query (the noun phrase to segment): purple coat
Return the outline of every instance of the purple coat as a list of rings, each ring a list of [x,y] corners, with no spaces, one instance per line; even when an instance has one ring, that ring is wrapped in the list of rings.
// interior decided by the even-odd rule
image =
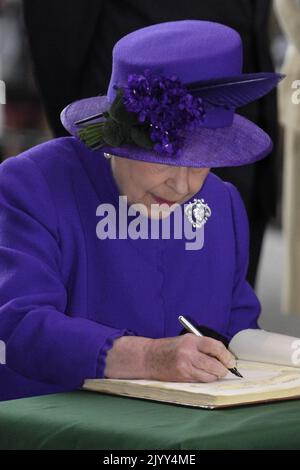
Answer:
[[[63,137],[48,141],[5,161],[0,167],[0,339],[6,343],[6,365],[0,365],[0,396],[1,400],[75,389],[81,386],[85,378],[103,377],[106,353],[115,338],[127,334],[156,338],[175,336],[183,329],[178,320],[178,314],[188,315],[198,323],[214,329],[229,339],[238,331],[247,328],[256,328],[261,305],[246,278],[248,262],[249,232],[247,215],[238,190],[230,183],[225,183],[213,173],[209,173],[200,191],[193,197],[204,198],[213,212],[204,228],[204,245],[202,249],[190,251],[185,249],[185,239],[156,240],[150,239],[100,240],[96,235],[96,226],[99,220],[95,209],[103,202],[117,205],[119,193],[111,173],[110,165],[101,151],[92,151],[74,137]]]

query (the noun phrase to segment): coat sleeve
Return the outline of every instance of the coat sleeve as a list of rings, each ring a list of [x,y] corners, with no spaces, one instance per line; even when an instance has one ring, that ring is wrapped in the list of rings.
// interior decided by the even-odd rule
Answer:
[[[230,340],[235,334],[241,330],[249,328],[259,328],[257,321],[261,311],[261,305],[253,289],[246,278],[248,269],[249,259],[249,225],[247,213],[243,202],[239,192],[233,183],[225,182],[230,192],[235,240],[236,253],[235,258],[236,259],[234,280],[232,292],[232,299],[230,317],[227,333],[227,338]]]
[[[125,329],[115,329],[81,317],[73,317],[71,312],[67,311],[67,289],[63,282],[60,269],[61,261],[60,237],[55,208],[47,182],[35,161],[23,154],[5,160],[0,166],[0,339],[6,343],[6,366],[26,377],[43,382],[77,388],[81,386],[85,378],[103,377],[104,373],[106,353],[117,337],[135,333]]]

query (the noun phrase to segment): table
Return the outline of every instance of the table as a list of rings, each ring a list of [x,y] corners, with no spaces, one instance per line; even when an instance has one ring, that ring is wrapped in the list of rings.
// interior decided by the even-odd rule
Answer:
[[[88,449],[123,450],[148,449],[191,450],[214,449],[300,449],[300,400],[271,403],[221,410],[208,410],[125,397],[114,396],[86,391],[75,391],[67,393],[54,394],[0,402],[0,449]]]

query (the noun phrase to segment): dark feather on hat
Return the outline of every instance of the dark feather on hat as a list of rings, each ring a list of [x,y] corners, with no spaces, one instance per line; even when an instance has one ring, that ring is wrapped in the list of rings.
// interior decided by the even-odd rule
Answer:
[[[284,74],[276,73],[263,73],[244,74],[244,76],[225,78],[195,82],[185,85],[192,95],[201,97],[204,101],[213,106],[222,106],[230,108],[236,108],[242,106],[263,96],[273,89],[276,84],[286,76]]]

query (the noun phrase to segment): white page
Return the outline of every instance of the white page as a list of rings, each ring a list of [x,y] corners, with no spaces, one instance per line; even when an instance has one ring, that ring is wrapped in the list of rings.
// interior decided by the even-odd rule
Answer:
[[[138,380],[110,379],[96,379],[86,380],[83,387],[89,389],[114,389],[114,385],[118,389],[123,389],[129,392],[134,386],[137,391],[139,386],[143,386],[160,389],[187,392],[194,394],[203,394],[213,396],[235,396],[290,389],[298,387],[300,391],[300,369],[276,365],[238,361],[237,366],[239,370],[243,375],[243,379],[237,377],[229,372],[224,378],[212,383],[195,383],[173,382],[156,381],[139,379]]]
[[[257,329],[247,329],[241,331],[233,337],[229,345],[230,351],[235,355],[237,359],[290,366],[291,367],[300,367],[300,338],[293,337],[289,336]]]

